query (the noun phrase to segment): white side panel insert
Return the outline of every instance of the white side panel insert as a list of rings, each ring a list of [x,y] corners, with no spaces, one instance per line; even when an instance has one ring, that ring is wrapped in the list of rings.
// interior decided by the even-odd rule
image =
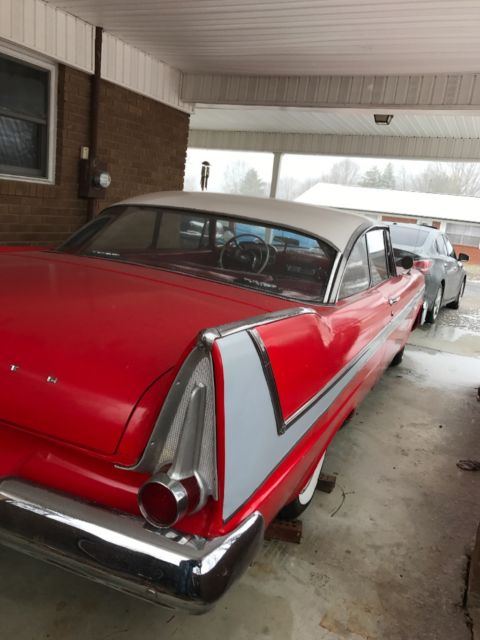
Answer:
[[[263,482],[277,453],[271,450],[272,444],[279,441],[274,414],[266,381],[257,352],[246,331],[228,336],[217,341],[223,361],[225,397],[225,481],[223,515],[224,520],[230,517]]]
[[[242,331],[216,341],[220,350],[223,363],[225,398],[225,478],[223,518],[227,519],[260,487],[268,476],[310,428],[357,372],[357,368],[334,390],[330,391],[292,424],[284,434],[278,436],[269,390],[259,357],[251,339],[246,332]]]

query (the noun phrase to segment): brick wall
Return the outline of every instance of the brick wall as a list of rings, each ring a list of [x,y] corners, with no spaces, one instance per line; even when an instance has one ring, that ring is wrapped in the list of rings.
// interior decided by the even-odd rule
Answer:
[[[102,80],[100,97],[98,159],[107,163],[112,179],[112,185],[107,191],[107,198],[99,202],[99,208],[132,195],[159,190],[182,189],[188,136],[189,115]],[[87,200],[78,198],[78,163],[80,147],[89,144],[90,77],[82,72],[59,65],[57,128],[56,176],[54,185],[48,185],[0,179],[0,244],[57,244],[86,221]]]
[[[382,215],[382,221],[386,222],[399,223],[407,223],[416,224],[418,219],[414,218],[398,217],[385,215]]]
[[[469,264],[480,265],[480,250],[479,248],[466,245],[454,244],[454,247],[457,254],[462,253],[469,255]]]
[[[86,203],[77,198],[77,182],[79,147],[88,140],[88,120],[90,83],[88,75],[60,65],[58,77],[58,94],[56,160],[56,185],[39,184],[19,181],[0,180],[0,244],[11,243],[56,244],[81,225],[85,221]]]
[[[105,81],[102,82],[99,118],[99,135],[98,158],[107,163],[112,179],[112,183],[106,194],[106,200],[98,202],[101,208],[126,197],[149,192],[183,188],[184,171],[188,138],[189,116],[184,113],[118,86]]]

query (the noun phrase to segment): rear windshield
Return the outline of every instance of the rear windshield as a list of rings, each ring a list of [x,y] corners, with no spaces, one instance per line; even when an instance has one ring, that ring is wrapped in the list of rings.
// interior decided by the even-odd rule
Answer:
[[[430,232],[428,230],[422,229],[412,225],[412,227],[403,227],[391,225],[390,230],[393,245],[400,245],[408,247],[415,248],[422,246],[425,242]]]
[[[285,228],[204,212],[148,206],[129,205],[112,207],[80,230],[57,249],[61,252],[155,267],[254,289],[303,301],[323,301],[336,253],[331,246],[319,239]]]

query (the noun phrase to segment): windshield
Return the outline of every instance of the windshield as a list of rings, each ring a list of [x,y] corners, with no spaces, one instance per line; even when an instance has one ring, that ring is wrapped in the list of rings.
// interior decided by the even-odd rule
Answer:
[[[419,228],[413,225],[411,227],[391,225],[390,230],[392,242],[393,245],[400,245],[414,249],[423,245],[427,239],[430,232],[427,230]]]
[[[81,229],[57,249],[61,252],[138,264],[181,272],[186,274],[237,285],[304,301],[322,301],[325,294],[336,253],[330,245],[316,238],[288,229],[212,213],[150,206],[128,205],[109,208],[92,222]]]

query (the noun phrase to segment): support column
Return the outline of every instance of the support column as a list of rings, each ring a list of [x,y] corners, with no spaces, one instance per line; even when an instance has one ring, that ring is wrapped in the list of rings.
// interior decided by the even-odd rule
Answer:
[[[276,198],[277,193],[278,181],[281,160],[282,154],[277,151],[274,155],[272,170],[272,174],[271,183],[270,193],[269,198]]]

